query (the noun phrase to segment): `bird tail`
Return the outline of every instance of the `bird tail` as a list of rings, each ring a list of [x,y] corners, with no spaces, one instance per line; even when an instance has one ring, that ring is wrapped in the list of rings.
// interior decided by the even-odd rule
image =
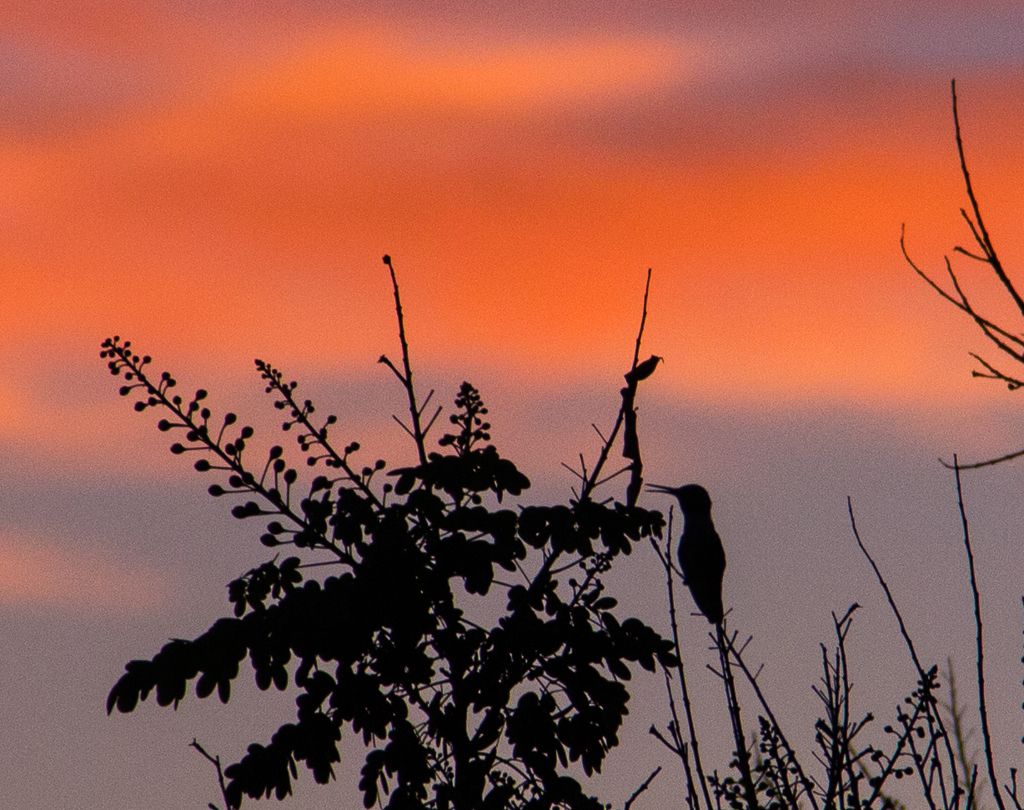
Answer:
[[[710,623],[717,624],[721,622],[724,617],[724,607],[720,589],[716,587],[707,587],[696,584],[690,586],[691,592],[697,606]]]

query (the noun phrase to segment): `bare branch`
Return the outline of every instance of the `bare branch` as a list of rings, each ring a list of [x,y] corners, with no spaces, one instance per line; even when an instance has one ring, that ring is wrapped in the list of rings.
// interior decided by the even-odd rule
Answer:
[[[763,693],[757,680],[763,666],[759,668],[757,673],[752,673],[742,658],[742,652],[751,639],[746,642],[738,651],[731,640],[728,640],[728,648],[733,660],[746,677],[763,709],[772,727],[778,735],[781,743],[789,755],[788,763],[796,772],[798,778],[812,807],[816,810],[819,806],[813,791],[812,783],[803,770],[796,756],[795,752],[782,730],[775,715]]]
[[[430,420],[427,425],[424,429],[424,437],[428,433],[436,421],[436,420],[443,410],[442,406],[438,406],[433,416]]]
[[[1016,810],[1024,810],[1018,797],[1017,784],[1017,768],[1010,768],[1011,780],[1011,785],[1004,785],[1004,789],[1014,803]]]
[[[716,623],[716,646],[718,650],[721,666],[721,675],[725,690],[727,708],[731,723],[735,746],[734,759],[731,764],[739,773],[739,782],[741,786],[747,810],[758,810],[757,790],[754,781],[750,754],[742,724],[741,709],[737,694],[732,669],[730,652],[734,638],[729,638],[724,620]]]
[[[564,462],[560,462],[561,466],[566,469],[582,481],[586,482],[586,478],[573,468]]]
[[[626,802],[624,806],[624,810],[629,810],[639,795],[645,791],[661,771],[663,769],[659,765],[641,785],[637,788]]]
[[[395,422],[411,437],[415,439],[415,435],[401,420],[398,416],[393,414],[392,417]]]
[[[962,175],[970,203],[970,211],[961,207],[960,213],[978,247],[978,252],[959,246],[953,247],[953,252],[988,265],[1015,305],[1019,313],[1024,317],[1024,299],[1008,276],[994,248],[989,232],[985,226],[966,160],[959,114],[955,79],[951,84],[951,89],[956,145]],[[974,309],[952,268],[949,256],[945,257],[946,269],[953,287],[953,293],[947,290],[917,266],[906,251],[905,228],[901,232],[900,245],[904,258],[917,274],[945,300],[951,303],[971,318],[990,342],[1016,362],[1024,364],[1024,338],[1001,327]],[[985,370],[973,370],[971,376],[1005,382],[1011,391],[1024,386],[1024,381],[997,369],[979,356],[972,354]],[[1005,457],[978,466],[1005,460]]]
[[[389,270],[392,282],[396,313],[398,321],[400,342],[402,350],[404,370],[403,376],[386,357],[382,356],[379,362],[384,363],[392,369],[401,381],[406,389],[409,401],[409,406],[413,429],[410,431],[406,429],[414,439],[421,464],[425,465],[427,461],[424,437],[420,422],[420,409],[417,404],[414,387],[408,346],[404,324],[404,317],[401,303],[399,287],[390,255],[385,255],[382,259]]]
[[[996,778],[986,701],[984,669],[983,625],[981,616],[980,599],[968,524],[963,499],[960,472],[957,456],[954,454],[954,466],[957,491],[958,505],[963,531],[963,539],[968,559],[974,606],[976,629],[976,655],[980,719],[990,783],[993,787],[993,794],[1000,810],[1006,810],[1002,797],[997,787],[999,783]]]
[[[689,747],[694,759],[694,764],[707,810],[713,807],[706,777],[701,760],[699,743],[695,727],[681,650],[674,590],[672,543],[673,521],[674,511],[670,508],[664,552],[659,548],[653,537],[649,539],[666,571],[666,581],[669,603],[669,615],[673,641],[678,662],[676,668],[678,675],[689,735]],[[666,674],[666,688],[668,692],[673,724],[680,748],[683,749],[680,725],[669,680]],[[688,792],[696,806],[699,807],[688,757],[684,749],[680,755],[683,760],[687,778]]]
[[[988,373],[981,372],[976,370],[972,372],[972,376],[998,380],[1005,382],[1010,390],[1015,390],[1024,385],[1024,381],[1018,379],[1010,376],[1000,371],[976,354],[971,353],[971,356],[987,369]]]
[[[976,198],[965,158],[958,108],[955,79],[951,83],[951,88],[956,139],[958,153],[968,196],[970,200],[977,228],[972,227],[975,238],[984,251],[988,262],[1016,304],[1020,312],[1024,317],[1024,300],[1006,274],[996,253],[989,235],[985,227],[978,203]]]
[[[850,519],[851,527],[858,545],[874,571],[877,580],[883,589],[891,609],[897,619],[901,634],[910,653],[911,657],[920,677],[924,679],[926,673],[921,663],[912,640],[907,630],[901,613],[895,601],[888,584],[874,560],[863,543],[858,531],[852,507],[852,500],[848,495],[848,512]]]
[[[986,257],[975,254],[959,246],[954,246],[953,251],[954,253],[958,253],[980,262],[984,263],[988,263],[988,259]]]
[[[958,467],[961,470],[976,469],[997,464],[1023,456],[1024,456],[1024,450],[1020,450],[998,457],[984,461],[963,465],[951,464],[939,458],[940,463],[948,469],[954,469]]]
[[[228,800],[222,767],[219,755],[215,757],[209,754],[198,742],[195,737],[189,745],[194,748],[204,757],[215,766],[217,774],[219,786],[226,810],[231,810],[232,806]],[[216,810],[216,806],[211,803],[207,806]]]
[[[971,317],[985,332],[992,339],[988,330],[1000,335],[1007,340],[1012,341],[1024,347],[1024,339],[1005,330],[975,311],[963,292],[949,262],[948,258],[945,259],[947,271],[959,298],[953,296],[949,293],[917,266],[908,253],[905,244],[905,226],[903,226],[900,242],[901,250],[905,259],[915,272],[931,286],[940,296]],[[999,347],[1024,363],[1024,352],[1019,356],[1015,351],[1003,346]]]
[[[580,498],[587,498],[601,479],[601,473],[620,429],[626,423],[626,428],[623,441],[623,456],[630,460],[631,479],[627,487],[627,504],[634,506],[642,488],[642,462],[640,458],[639,443],[636,427],[636,413],[634,405],[638,382],[652,372],[660,359],[653,356],[641,366],[651,363],[650,369],[638,374],[638,360],[647,314],[647,309],[652,271],[649,268],[646,282],[641,321],[636,340],[631,370],[625,375],[627,384],[621,391],[623,401],[611,433],[602,448],[594,467],[581,488]]]
[[[641,343],[646,321],[648,301],[652,271],[649,267],[645,288],[645,292],[643,302],[642,317],[635,344],[634,356],[632,364],[632,369],[636,369],[640,353]]]

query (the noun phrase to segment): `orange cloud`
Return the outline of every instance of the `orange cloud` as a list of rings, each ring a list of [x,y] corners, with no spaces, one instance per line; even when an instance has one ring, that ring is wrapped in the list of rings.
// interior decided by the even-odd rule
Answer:
[[[681,82],[700,63],[700,53],[667,39],[616,36],[576,37],[551,41],[439,47],[426,47],[408,32],[384,31],[336,32],[310,41],[288,58],[270,66],[257,68],[236,85],[234,100],[244,107],[251,103],[254,112],[296,118],[342,112],[346,117],[368,116],[381,122],[394,115],[425,114],[429,115],[498,113],[504,117],[553,105],[562,105],[585,100],[592,104],[604,104]]]
[[[429,363],[499,363],[530,380],[540,366],[559,374],[614,370],[630,355],[645,269],[656,268],[649,337],[653,350],[680,358],[666,367],[677,387],[707,396],[886,397],[915,386],[925,397],[949,394],[931,385],[936,345],[951,345],[955,313],[938,308],[898,255],[899,222],[906,221],[915,256],[936,261],[962,232],[955,207],[962,201],[944,88],[923,80],[880,91],[870,76],[843,79],[844,96],[790,95],[767,107],[741,106],[727,114],[714,102],[679,90],[716,59],[668,40],[605,36],[519,45],[430,48],[409,36],[365,27],[282,39],[279,48],[209,71],[197,92],[108,121],[66,142],[0,143],[0,209],[9,224],[0,251],[8,314],[0,328],[5,347],[37,341],[94,345],[114,331],[159,357],[246,371],[254,355],[326,370],[366,367],[395,344],[389,285],[380,255],[389,251],[399,267],[415,355]],[[984,189],[998,244],[1011,257],[1024,255],[1014,234],[1021,207],[1014,197],[1024,157],[1008,135],[1024,124],[1009,97],[1015,77],[980,77],[970,86],[971,146]],[[646,115],[652,109],[669,109],[679,120]]]
[[[112,553],[103,549],[73,543],[57,545],[53,540],[45,541],[10,532],[0,532],[0,604],[12,606],[23,605],[56,608],[63,610],[95,610],[112,613],[146,611],[160,608],[164,599],[164,583],[154,571],[127,567]]]

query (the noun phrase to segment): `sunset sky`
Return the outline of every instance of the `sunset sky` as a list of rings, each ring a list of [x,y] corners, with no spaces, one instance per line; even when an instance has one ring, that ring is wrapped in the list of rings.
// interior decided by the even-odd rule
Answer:
[[[958,212],[966,203],[953,136],[949,81],[957,78],[967,156],[992,238],[1010,272],[1024,264],[1024,6],[1017,2],[515,2],[183,2],[176,0],[43,1],[0,4],[0,352],[0,664],[0,806],[16,808],[199,808],[218,798],[211,767],[186,746],[194,736],[229,761],[291,717],[290,696],[242,696],[226,708],[190,697],[176,714],[148,704],[133,715],[106,718],[103,699],[128,659],[152,656],[168,637],[194,637],[226,611],[225,583],[267,557],[254,526],[238,524],[155,428],[156,416],[135,414],[98,356],[101,340],[117,333],[177,377],[184,391],[207,387],[214,409],[242,412],[269,447],[278,422],[251,362],[258,356],[279,366],[368,453],[400,464],[410,452],[391,416],[403,402],[377,357],[399,355],[385,252],[397,268],[418,382],[448,405],[462,379],[473,380],[490,406],[496,444],[535,481],[530,500],[565,499],[573,480],[559,464],[597,453],[591,424],[610,425],[633,350],[648,267],[653,271],[644,351],[666,359],[640,393],[641,433],[649,481],[707,485],[729,556],[725,601],[799,730],[793,737],[808,743],[820,641],[829,641],[830,612],[864,604],[857,645],[866,705],[880,716],[914,685],[890,618],[848,531],[845,496],[850,494],[932,661],[953,655],[969,683],[971,630],[953,483],[936,458],[978,458],[1024,447],[1020,395],[970,377],[972,350],[996,360],[980,334],[913,274],[899,252],[901,224],[914,259],[941,278],[944,254],[971,237]],[[1019,462],[965,479],[990,618],[995,695],[1008,710],[993,721],[1005,765],[1020,761],[1019,665],[1024,467]],[[657,683],[634,708],[632,746],[606,778],[607,799],[621,803],[662,755],[645,730],[664,716]],[[657,575],[649,555],[636,555],[619,574],[627,608],[662,627],[661,592],[637,584]],[[1011,312],[979,264],[956,264],[975,299],[1016,329]],[[293,808],[332,807],[348,786],[314,790],[303,773]],[[695,677],[705,676],[702,620],[688,622]]]

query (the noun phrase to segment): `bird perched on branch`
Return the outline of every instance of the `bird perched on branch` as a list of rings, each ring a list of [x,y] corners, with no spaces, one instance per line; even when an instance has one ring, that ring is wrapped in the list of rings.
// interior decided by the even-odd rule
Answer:
[[[684,528],[678,546],[678,558],[684,579],[699,610],[713,624],[721,623],[724,615],[722,589],[726,560],[721,540],[714,526],[711,516],[712,503],[708,493],[701,485],[690,484],[675,488],[648,484],[648,489],[656,492],[673,495],[678,501],[684,517]]]
[[[651,376],[656,368],[659,362],[663,361],[663,357],[651,355],[648,359],[639,364],[633,369],[624,375],[628,383],[634,383],[645,380]]]

